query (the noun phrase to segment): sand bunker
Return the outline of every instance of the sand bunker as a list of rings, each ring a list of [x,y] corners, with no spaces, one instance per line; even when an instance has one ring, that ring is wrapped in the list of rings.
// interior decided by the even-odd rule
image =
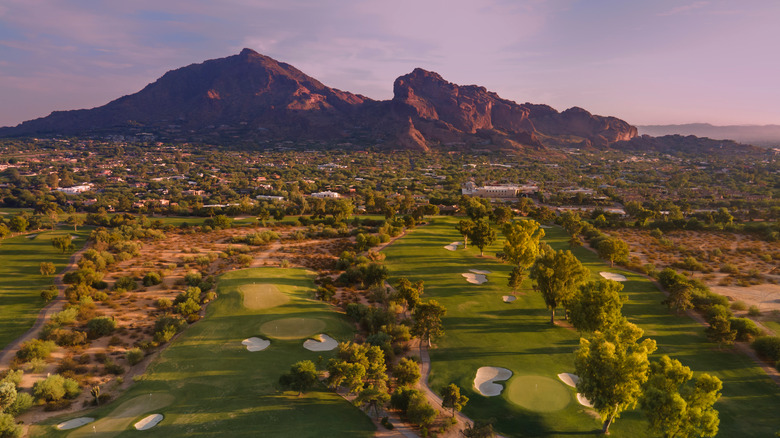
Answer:
[[[73,419],[57,424],[56,427],[59,430],[68,430],[83,426],[84,425],[93,422],[95,419],[91,417],[81,417]]]
[[[580,404],[586,407],[593,408],[592,404],[586,397],[579,393],[577,393],[576,396],[577,399]]]
[[[512,371],[505,368],[495,367],[480,367],[477,371],[474,381],[474,386],[478,392],[484,396],[489,397],[500,395],[504,388],[504,386],[493,382],[508,380],[512,375]]]
[[[516,296],[506,295],[502,297],[504,303],[510,303],[516,300]]]
[[[270,345],[270,342],[271,341],[256,337],[252,337],[242,341],[242,344],[245,345],[248,351],[253,352],[261,351],[265,349]]]
[[[486,275],[491,274],[491,271],[483,270],[472,269],[468,271],[472,272],[470,273]]]
[[[309,339],[304,342],[303,345],[304,348],[311,351],[330,351],[338,347],[338,341],[325,334],[321,334],[313,339]]]
[[[618,281],[620,282],[627,281],[627,279],[624,275],[608,272],[600,272],[599,274],[604,278],[611,280]]]
[[[243,296],[243,304],[247,309],[258,310],[266,309],[276,307],[290,302],[290,296],[282,292],[273,284],[243,284],[238,289]]]
[[[146,417],[134,424],[135,429],[140,430],[147,430],[154,427],[164,419],[163,415],[159,414],[153,414]]]
[[[31,234],[26,236],[27,239],[34,239],[39,235],[37,234]]]
[[[569,373],[562,373],[557,375],[560,380],[567,385],[571,387],[576,387],[577,384],[579,380],[579,378],[577,375]]]
[[[455,251],[459,245],[462,245],[462,242],[452,242],[451,244],[444,246],[444,248],[450,251]]]
[[[488,281],[486,275],[482,274],[467,273],[463,273],[462,276],[466,278],[466,281],[472,284],[482,284]]]

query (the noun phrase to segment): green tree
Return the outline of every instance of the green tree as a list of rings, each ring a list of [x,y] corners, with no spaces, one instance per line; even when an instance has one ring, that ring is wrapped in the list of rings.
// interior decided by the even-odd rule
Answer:
[[[655,340],[648,339],[638,342],[644,332],[633,324],[625,322],[605,333],[595,332],[588,338],[580,338],[580,345],[575,354],[575,369],[579,379],[576,390],[589,400],[600,415],[603,422],[603,433],[608,434],[609,426],[620,413],[635,406],[642,392],[642,385],[647,381],[649,370],[648,355],[656,350]]]
[[[451,409],[452,415],[454,418],[456,410],[459,413],[469,400],[469,398],[460,394],[460,388],[452,382],[451,384],[443,388],[440,393],[442,400],[442,406]]]
[[[713,437],[717,434],[719,424],[718,411],[713,408],[714,403],[721,397],[722,382],[716,377],[704,373],[692,382],[693,374],[688,367],[682,365],[678,360],[674,360],[665,355],[657,362],[651,363],[649,377],[639,404],[650,422],[651,429],[662,434],[663,438],[684,438]]]
[[[419,364],[413,360],[408,358],[402,358],[399,362],[393,369],[393,373],[399,386],[413,385],[417,383],[421,376]]]
[[[591,281],[582,285],[571,301],[569,307],[570,321],[577,330],[584,332],[606,331],[613,326],[620,323],[623,319],[621,312],[624,301],[619,292],[623,290],[623,285],[617,281],[603,279],[596,281]]]
[[[515,292],[522,286],[522,282],[525,274],[523,270],[515,265],[510,273],[508,279],[508,286]]]
[[[491,215],[494,222],[498,224],[504,224],[511,220],[513,216],[513,212],[509,207],[505,206],[496,206],[493,210],[492,215]]]
[[[484,256],[484,248],[492,244],[496,239],[496,232],[485,217],[476,221],[474,228],[471,231],[470,236],[472,240],[472,243],[480,249],[480,256]]]
[[[468,239],[471,233],[475,226],[475,223],[469,219],[464,220],[460,220],[458,224],[455,228],[460,233],[464,240],[464,248],[467,248],[468,243]]]
[[[473,423],[467,426],[462,432],[465,437],[470,438],[492,438],[496,436],[492,423],[477,420]]]
[[[0,412],[6,412],[8,408],[12,406],[16,399],[17,395],[17,390],[15,384],[9,381],[0,381]]]
[[[692,291],[692,287],[690,283],[686,281],[676,281],[667,288],[669,294],[668,294],[667,298],[662,301],[662,304],[666,304],[670,310],[674,310],[677,312],[683,312],[694,307],[692,300],[693,295]]]
[[[315,364],[309,360],[297,362],[291,366],[291,368],[289,372],[281,376],[279,381],[282,386],[287,387],[295,391],[298,391],[299,395],[303,394],[316,384],[318,375]]]
[[[29,224],[28,220],[24,216],[20,215],[16,215],[10,219],[8,225],[11,231],[18,233],[22,233],[26,231]]]
[[[71,236],[68,233],[68,235],[57,237],[51,239],[52,246],[58,249],[62,254],[69,251],[73,251],[74,247]]]
[[[41,262],[40,265],[40,269],[41,275],[48,276],[49,276],[55,273],[56,271],[55,265],[51,262]]]
[[[414,424],[424,427],[426,427],[432,423],[438,414],[438,411],[429,403],[424,395],[420,393],[414,393],[409,398],[408,407],[407,405],[406,414],[407,418]]]
[[[382,383],[375,385],[370,385],[361,391],[354,400],[355,405],[365,407],[366,411],[369,412],[373,411],[376,418],[378,418],[382,407],[386,405],[390,399],[390,396],[387,391],[387,387]]]
[[[514,264],[518,269],[518,271],[513,270],[509,280],[509,286],[516,290],[512,284],[521,285],[523,280],[525,271],[532,265],[538,256],[540,251],[540,242],[545,234],[544,230],[540,227],[539,223],[533,220],[522,220],[509,223],[503,225],[502,231],[506,240],[502,251],[498,256],[503,260]]]
[[[21,438],[23,435],[23,429],[21,425],[17,424],[12,415],[5,413],[0,413],[0,438]]]
[[[737,334],[737,330],[732,330],[729,316],[725,315],[717,315],[709,320],[710,326],[705,331],[708,337],[711,341],[715,342],[720,346],[733,344]]]
[[[338,198],[327,203],[332,215],[336,221],[342,221],[350,217],[354,210],[354,206],[351,200],[342,198]]]
[[[402,302],[405,308],[413,311],[420,301],[420,297],[423,293],[423,281],[421,280],[413,285],[407,278],[401,278],[398,282],[396,289],[397,296],[396,301]]]
[[[610,261],[612,267],[616,261],[620,263],[628,261],[629,249],[628,243],[618,238],[607,238],[600,241],[599,242],[596,249],[600,257]]]
[[[576,257],[568,250],[554,251],[550,249],[544,251],[537,259],[531,269],[531,278],[536,281],[538,288],[544,299],[547,306],[551,311],[551,324],[554,324],[555,311],[558,306],[565,305],[572,297],[580,284],[587,280],[590,275],[590,271],[582,265]]]
[[[67,223],[73,225],[74,227],[74,232],[77,231],[78,227],[83,225],[85,221],[83,216],[74,214],[70,216],[69,216],[67,220]]]
[[[413,312],[413,326],[412,330],[413,334],[421,339],[421,341],[427,341],[430,347],[432,340],[443,335],[442,318],[447,313],[446,308],[435,300],[429,300],[429,301],[418,305]]]

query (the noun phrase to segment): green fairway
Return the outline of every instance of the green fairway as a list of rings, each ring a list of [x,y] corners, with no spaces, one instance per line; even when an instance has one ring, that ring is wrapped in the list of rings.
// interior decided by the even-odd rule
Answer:
[[[573,399],[571,391],[560,382],[551,378],[542,376],[518,376],[513,379],[507,390],[507,398],[512,402],[528,410],[538,412],[554,412],[564,409]]]
[[[322,303],[311,299],[313,285],[311,274],[304,270],[260,268],[232,272],[221,276],[218,285],[219,298],[209,305],[206,317],[187,329],[155,360],[143,378],[115,402],[90,412],[53,419],[34,427],[31,436],[65,437],[68,433],[55,430],[53,425],[72,417],[85,415],[97,418],[96,425],[118,411],[126,421],[117,421],[109,432],[119,437],[132,437],[141,433],[133,429],[133,424],[152,412],[164,414],[163,422],[144,434],[151,436],[183,437],[188,436],[223,436],[238,437],[275,436],[312,437],[372,437],[375,429],[369,418],[361,411],[331,391],[319,386],[302,396],[279,389],[278,380],[296,361],[308,359],[317,362],[320,356],[327,360],[333,352],[312,352],[304,349],[300,340],[275,340],[266,350],[250,353],[240,341],[262,333],[261,327],[269,321],[287,318],[316,321],[332,336],[341,341],[351,339],[353,329],[341,316]],[[246,309],[243,305],[241,286],[254,284],[274,285],[291,298],[289,303],[265,310]],[[150,394],[170,394],[174,399],[168,406],[147,410],[137,409],[128,414],[122,410],[134,406]],[[91,433],[91,425],[82,427]]]
[[[428,225],[416,229],[384,250],[393,283],[400,277],[425,281],[424,300],[434,298],[449,309],[444,321],[445,335],[430,352],[432,361],[430,383],[435,392],[450,383],[458,384],[471,399],[463,412],[473,419],[487,420],[495,417],[497,430],[505,436],[534,436],[599,435],[601,423],[574,399],[574,390],[566,388],[570,402],[561,410],[549,412],[527,409],[510,401],[520,389],[512,390],[515,381],[526,376],[540,376],[557,381],[557,373],[574,372],[574,351],[578,345],[579,336],[574,330],[550,326],[548,311],[540,294],[531,290],[531,283],[527,278],[518,299],[509,305],[501,297],[511,291],[506,285],[511,267],[493,257],[503,246],[500,233],[498,242],[485,250],[485,257],[479,257],[479,250],[471,246],[448,252],[443,246],[463,239],[454,228],[459,218],[437,217]],[[780,389],[747,357],[728,349],[721,351],[705,339],[703,328],[689,318],[672,314],[660,303],[664,296],[650,281],[634,273],[612,269],[586,248],[578,248],[574,252],[597,280],[599,271],[619,272],[627,277],[624,293],[630,297],[623,309],[624,314],[658,342],[658,351],[650,359],[668,354],[696,372],[709,372],[724,380],[723,398],[716,404],[721,419],[720,436],[773,436],[780,426],[776,413],[780,410]],[[506,367],[513,372],[513,377],[503,383],[507,389],[498,397],[483,397],[473,390],[474,372],[482,366]],[[639,411],[624,412],[611,428],[612,436],[629,437],[653,436],[647,431],[647,422]],[[555,248],[568,248],[566,234],[558,227],[547,229],[545,241]],[[481,285],[469,284],[461,275],[471,269],[489,270],[488,282]]]
[[[95,437],[108,438],[116,436],[123,430],[131,426],[135,423],[135,419],[143,414],[164,408],[173,402],[174,397],[166,393],[151,393],[148,395],[140,395],[123,403],[111,411],[109,415],[86,426],[78,428],[66,436],[70,438]]]
[[[44,304],[39,293],[53,284],[54,276],[44,277],[40,272],[40,262],[54,262],[57,274],[63,270],[72,254],[68,253],[63,254],[51,245],[52,238],[69,234],[77,238],[73,241],[75,248],[79,249],[84,245],[90,232],[89,228],[81,228],[77,233],[72,230],[63,230],[32,232],[28,234],[7,238],[0,241],[0,310],[0,349],[26,332],[33,324]]]
[[[289,295],[282,293],[275,285],[269,284],[248,284],[240,287],[239,290],[243,296],[243,306],[249,309],[266,309],[285,304],[290,301]]]

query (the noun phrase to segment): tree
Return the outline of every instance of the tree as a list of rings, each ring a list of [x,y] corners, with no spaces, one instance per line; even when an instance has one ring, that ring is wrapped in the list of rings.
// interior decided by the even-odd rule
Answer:
[[[719,344],[719,346],[733,344],[737,334],[737,331],[731,329],[731,325],[730,318],[725,315],[717,315],[709,320],[710,326],[706,329],[705,329],[707,336],[710,340]]]
[[[336,221],[342,221],[350,217],[354,210],[354,206],[351,200],[342,198],[337,198],[339,199],[332,200],[327,203],[327,207],[328,207],[332,215]]]
[[[460,394],[460,388],[452,382],[451,384],[443,388],[440,393],[442,400],[442,406],[451,409],[452,415],[454,418],[456,410],[459,413],[469,400],[469,398]]]
[[[55,265],[51,262],[41,262],[40,265],[40,269],[41,275],[48,276],[54,274],[56,270]]]
[[[493,210],[492,214],[492,218],[495,223],[500,224],[504,224],[511,220],[513,216],[513,212],[509,207],[505,206],[496,206]]]
[[[462,432],[465,437],[470,438],[492,438],[496,436],[492,423],[488,422],[478,421],[478,420],[473,423],[467,426]]]
[[[23,429],[21,425],[17,424],[12,415],[5,413],[0,413],[0,437],[5,438],[19,438],[23,436]]]
[[[417,383],[421,376],[419,364],[413,360],[408,358],[402,358],[394,368],[393,373],[399,386],[413,385]]]
[[[327,368],[329,373],[327,380],[328,386],[332,388],[343,386],[347,388],[350,393],[360,392],[363,388],[363,382],[366,375],[366,369],[362,363],[351,363],[344,360],[331,359],[328,364]]]
[[[53,247],[57,248],[62,253],[73,250],[74,247],[71,236],[68,233],[67,235],[58,237],[52,238],[51,242]]]
[[[487,219],[483,218],[476,221],[474,228],[471,231],[470,236],[474,245],[480,249],[480,256],[484,256],[484,248],[492,244],[496,239],[496,231],[491,226]]]
[[[531,278],[535,280],[548,308],[551,309],[551,324],[554,324],[555,311],[558,306],[566,304],[574,294],[577,287],[589,277],[590,273],[569,250],[554,251],[549,249],[544,251],[542,255],[538,257],[531,269]]]
[[[9,221],[8,225],[11,231],[19,233],[24,233],[29,225],[28,220],[24,216],[19,215],[12,217]]]
[[[17,396],[17,392],[16,385],[9,381],[0,381],[0,412],[5,412],[15,401]]]
[[[678,312],[685,311],[694,307],[692,300],[692,287],[688,281],[676,281],[668,287],[669,296],[666,299],[662,301],[662,304],[666,304],[669,308]]]
[[[426,427],[432,423],[438,414],[438,411],[432,406],[430,404],[422,393],[413,393],[409,398],[408,407],[407,405],[406,414],[407,418],[413,423],[423,427]]]
[[[605,333],[596,332],[589,337],[580,339],[580,345],[575,354],[575,369],[579,379],[576,390],[591,402],[603,421],[603,433],[608,434],[609,427],[620,412],[635,406],[642,392],[642,385],[648,380],[649,366],[648,355],[656,350],[655,340],[648,339],[638,342],[644,332],[633,324],[626,322]]]
[[[510,273],[508,279],[508,286],[515,292],[521,287],[524,276],[524,272],[520,267],[515,266]]]
[[[397,299],[403,302],[405,308],[413,311],[420,301],[420,296],[423,292],[423,281],[421,280],[413,285],[407,278],[400,278],[396,288],[397,294]]]
[[[713,437],[717,434],[719,422],[718,413],[712,406],[721,397],[722,382],[716,377],[704,373],[692,382],[693,374],[688,367],[682,365],[678,360],[674,360],[665,355],[657,362],[651,363],[649,377],[640,400],[640,404],[650,423],[651,429],[662,434],[664,438],[682,438]]]
[[[468,239],[472,231],[476,224],[470,219],[460,220],[458,224],[455,228],[460,233],[464,240],[464,248],[467,248],[468,243]]]
[[[280,377],[279,381],[282,386],[287,387],[295,391],[298,391],[299,395],[303,394],[316,384],[318,375],[315,364],[309,360],[299,361],[292,365],[290,371]]]
[[[516,290],[515,284],[519,287],[522,283],[524,277],[524,273],[534,262],[539,254],[540,248],[539,243],[545,234],[544,230],[540,227],[539,223],[533,220],[522,220],[504,224],[502,231],[506,240],[502,251],[498,256],[503,260],[515,264],[519,271],[513,270],[509,280],[509,286]]]
[[[443,335],[442,323],[441,319],[447,312],[445,307],[441,305],[435,300],[429,300],[428,302],[419,304],[415,309],[413,313],[413,326],[412,331],[414,335],[419,337],[423,341],[427,341],[429,346],[431,345],[431,340],[439,337]]]
[[[618,238],[607,238],[600,241],[599,242],[596,249],[600,257],[609,260],[613,267],[615,261],[620,262],[624,262],[628,260],[629,250],[628,244],[624,241]]]
[[[606,331],[611,327],[620,323],[623,319],[621,312],[624,300],[618,293],[624,288],[621,283],[612,280],[602,279],[597,281],[591,281],[582,285],[572,300],[569,306],[570,319],[572,324],[577,330],[587,332]]]
[[[389,402],[390,396],[387,391],[387,387],[384,385],[384,381],[377,385],[370,385],[361,391],[355,399],[354,402],[357,406],[365,406],[367,412],[373,411],[376,418],[378,418],[381,408]]]

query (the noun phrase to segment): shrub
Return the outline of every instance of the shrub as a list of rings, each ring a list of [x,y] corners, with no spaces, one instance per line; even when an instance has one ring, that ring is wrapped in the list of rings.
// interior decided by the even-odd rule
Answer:
[[[33,387],[33,394],[36,399],[42,400],[47,402],[59,400],[66,396],[65,383],[65,378],[58,374],[54,374],[46,378],[35,383]]]
[[[33,396],[28,393],[24,392],[18,392],[14,403],[5,411],[13,416],[17,416],[22,413],[26,411],[32,407],[34,401]],[[1,432],[0,436],[3,436]]]
[[[91,319],[87,324],[87,328],[91,337],[96,338],[108,335],[114,332],[117,326],[116,320],[108,317],[97,317]]]
[[[722,305],[718,304],[714,304],[707,308],[705,317],[707,321],[711,323],[715,318],[721,317],[726,319],[730,319],[733,315],[731,311],[726,307]]]
[[[81,392],[81,388],[79,384],[76,380],[69,378],[65,378],[63,384],[65,391],[65,398],[69,399],[73,399],[79,396]]]
[[[735,301],[730,306],[732,310],[739,311],[743,311],[747,310],[747,304],[742,301]]]
[[[753,349],[760,355],[774,362],[780,361],[780,337],[774,336],[763,336],[757,338],[752,344]]]
[[[13,383],[15,387],[19,387],[21,383],[24,373],[22,370],[9,370],[3,375],[2,381],[7,381]]]
[[[760,316],[761,314],[761,312],[758,306],[754,305],[753,305],[749,307],[748,311],[748,315],[751,316]]]
[[[167,342],[185,326],[185,321],[180,318],[167,316],[162,316],[156,321],[154,329],[154,341],[158,343],[163,343]]]
[[[200,272],[194,271],[187,273],[184,278],[185,283],[189,286],[198,286],[202,280],[202,276]]]
[[[121,365],[115,363],[112,359],[108,358],[104,362],[105,373],[116,375],[120,375],[124,374],[125,370]]]
[[[143,285],[146,287],[148,287],[160,284],[162,282],[162,278],[160,274],[156,272],[150,272],[145,275],[142,281]]]
[[[118,278],[114,284],[113,288],[116,289],[134,290],[137,288],[137,284],[134,278],[130,276],[124,276]]]
[[[58,288],[57,287],[52,285],[48,289],[44,289],[40,294],[41,298],[46,302],[52,301],[52,300],[58,296],[59,292]]]
[[[721,265],[720,272],[734,275],[738,275],[739,274],[739,270],[737,266],[733,264],[728,263]]]
[[[388,417],[386,416],[381,418],[381,425],[387,429],[389,430],[393,430],[394,428],[393,424],[390,422]]]
[[[15,356],[22,361],[27,362],[36,359],[44,360],[47,359],[55,348],[55,343],[51,341],[46,341],[38,339],[36,339],[23,343]]]
[[[756,324],[751,320],[747,318],[732,318],[730,321],[731,325],[731,329],[737,331],[736,339],[740,341],[749,341],[754,338],[762,334],[762,332]]]
[[[23,430],[22,426],[17,424],[12,415],[8,413],[0,413],[0,437],[7,438],[19,438],[23,436]]]
[[[78,314],[78,308],[74,307],[70,307],[55,314],[51,317],[50,321],[55,323],[59,325],[63,325],[70,324],[76,321]]]
[[[172,304],[171,300],[165,298],[161,298],[156,301],[156,305],[158,309],[163,310],[167,310],[171,308]]]
[[[421,376],[419,366],[417,363],[410,359],[406,358],[402,358],[399,363],[395,366],[393,373],[397,380],[399,386],[415,385],[419,380]]]
[[[131,366],[135,365],[143,360],[145,356],[144,351],[139,348],[135,348],[131,349],[126,352],[126,359]]]

